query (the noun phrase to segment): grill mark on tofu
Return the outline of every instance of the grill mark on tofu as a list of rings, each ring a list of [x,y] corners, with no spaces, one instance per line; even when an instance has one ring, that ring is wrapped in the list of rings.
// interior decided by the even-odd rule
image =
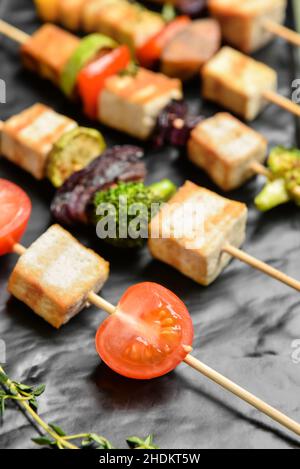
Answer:
[[[36,276],[39,280],[35,287],[43,292],[44,289],[55,298],[59,297],[60,302],[64,302],[64,297],[67,293],[68,299],[74,297],[74,303],[81,292],[82,278],[86,284],[94,274],[89,275],[90,267],[95,268],[95,255],[78,243],[72,242],[67,234],[66,236],[60,228],[57,232],[52,228],[51,234],[34,243],[31,250],[30,247],[20,260],[23,264],[29,266],[29,269],[34,269]],[[74,285],[79,286],[74,289]],[[43,284],[43,288],[39,287]],[[83,251],[85,256],[83,258]]]
[[[222,197],[210,191],[190,183],[186,183],[177,193],[168,205],[159,213],[160,221],[160,233],[162,233],[163,226],[175,215],[175,220],[182,218],[182,211],[185,206],[195,206],[196,212],[200,215],[199,219],[199,223],[194,226],[190,236],[185,238],[177,238],[177,241],[188,249],[192,240],[195,245],[195,249],[199,251],[207,251],[210,247],[220,236],[224,227],[233,219],[237,217],[244,212],[245,208],[243,204]],[[196,234],[199,229],[199,239]],[[174,235],[170,237],[176,240]],[[179,202],[180,206],[176,207]]]
[[[261,88],[268,88],[268,84],[274,81],[274,76],[276,76],[276,72],[266,65],[247,56],[230,47],[226,46],[221,49],[221,50],[213,59],[204,66],[204,76],[208,77],[212,76],[215,81],[220,83],[226,87],[234,89],[238,92],[245,96],[250,96],[259,92]],[[219,86],[216,85],[216,95],[220,94]]]
[[[65,132],[78,126],[76,122],[66,117],[55,112],[50,108],[41,104],[37,104],[13,117],[6,122],[3,126],[2,132],[3,136],[3,146],[4,156],[35,176],[36,178],[40,179],[44,177],[45,167],[48,155],[51,150],[53,145]]]
[[[204,131],[207,144],[217,150],[219,155],[220,155],[226,160],[232,162],[237,161],[244,156],[244,150],[248,153],[256,149],[261,143],[265,141],[264,138],[255,132],[249,127],[244,126],[241,122],[238,121],[229,114],[220,113],[202,123],[194,129],[192,136],[196,141],[198,140],[202,143],[203,133]]]
[[[36,146],[44,153],[49,152],[54,144],[64,132],[70,130],[76,126],[75,122],[50,110],[44,112],[39,116],[29,125],[20,131],[19,136],[21,139],[31,146]]]
[[[9,129],[13,132],[18,133],[24,128],[28,126],[44,112],[49,109],[45,106],[41,104],[37,104],[17,115],[12,117],[5,122],[4,126],[4,130]]]

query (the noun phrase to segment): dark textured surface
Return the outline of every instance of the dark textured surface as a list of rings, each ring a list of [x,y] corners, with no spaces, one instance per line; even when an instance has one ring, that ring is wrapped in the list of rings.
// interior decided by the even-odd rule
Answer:
[[[20,303],[10,298],[6,291],[6,282],[16,260],[13,255],[0,259],[0,336],[7,343],[7,368],[12,376],[26,382],[29,378],[47,384],[46,394],[41,398],[41,412],[45,420],[57,422],[70,432],[93,431],[103,433],[117,445],[121,445],[125,437],[134,434],[145,435],[153,431],[157,442],[162,448],[300,448],[299,439],[184,365],[161,379],[150,382],[136,382],[119,377],[100,363],[93,344],[95,332],[105,314],[92,308],[82,313],[59,332],[55,331]],[[300,422],[300,364],[294,364],[291,357],[293,340],[300,339],[300,297],[298,293],[234,260],[212,287],[202,288],[170,268],[151,259],[146,249],[135,254],[120,253],[99,243],[91,232],[74,232],[87,245],[95,249],[111,262],[112,273],[102,295],[114,304],[129,285],[144,280],[159,282],[176,292],[187,304],[195,325],[195,355]],[[264,181],[258,178],[229,196],[248,203],[250,211],[245,250],[299,279],[300,222],[298,207],[287,206],[265,215],[259,214],[253,207],[252,200]],[[81,124],[86,123],[82,115],[49,84],[25,72],[20,66],[17,45],[0,37],[0,77],[7,81],[8,103],[0,106],[0,118],[4,119],[38,101],[51,105],[56,109],[78,119]],[[38,183],[19,169],[1,159],[0,175],[20,184],[29,194],[33,203],[31,223],[24,239],[25,246],[36,239],[50,223],[49,206],[53,192],[46,182]],[[149,182],[168,176],[180,185],[187,178],[209,187],[213,187],[202,173],[187,163],[185,157],[170,149],[155,154],[148,151]],[[293,117],[274,107],[270,107],[253,125],[269,138],[271,144],[295,144],[296,129]],[[31,448],[35,432],[20,412],[9,410],[0,432],[0,448]],[[257,56],[279,71],[281,94],[289,95],[293,74],[290,48],[278,40]],[[34,31],[38,25],[31,0],[0,0],[0,16],[29,32]],[[186,94],[192,107],[200,108],[197,83],[188,85]],[[132,143],[128,138],[103,129],[110,142]],[[203,109],[207,115],[215,110],[206,104]]]

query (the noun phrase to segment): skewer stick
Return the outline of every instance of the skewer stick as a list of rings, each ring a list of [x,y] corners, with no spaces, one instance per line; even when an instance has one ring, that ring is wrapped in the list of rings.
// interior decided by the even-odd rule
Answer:
[[[268,101],[271,103],[275,104],[280,107],[297,116],[298,117],[300,117],[300,106],[289,99],[276,93],[276,92],[270,90],[268,91],[264,91],[263,93],[263,97]]]
[[[257,174],[262,175],[269,179],[273,178],[272,177],[271,172],[263,165],[256,161],[253,161],[250,165],[250,169],[251,169]]]
[[[88,294],[88,301],[97,307],[104,310],[105,311],[110,315],[114,314],[116,310],[116,307],[112,305],[103,298],[93,292],[92,292]]]
[[[281,282],[298,291],[300,291],[300,281],[298,281],[280,271],[261,261],[239,249],[227,243],[223,248],[223,252],[225,252],[243,262],[273,278]]]
[[[184,362],[189,366],[206,377],[241,399],[291,431],[300,436],[300,424],[295,421],[249,392],[244,389],[227,378],[203,363],[190,354],[193,348],[186,346],[184,348],[187,353]],[[116,311],[116,307],[101,297],[92,292],[88,296],[89,301],[106,312],[110,315]],[[15,244],[12,251],[20,255],[26,253],[26,248],[19,244]]]
[[[294,45],[299,46],[300,46],[300,34],[286,27],[271,20],[267,19],[266,18],[263,22],[263,24],[264,28],[268,30],[270,32],[284,39]]]
[[[187,355],[184,362],[214,382],[246,402],[272,419],[298,435],[300,435],[300,424],[295,421],[266,403],[257,397],[206,365],[191,355]]]
[[[275,92],[271,91],[265,91],[262,96],[268,101],[279,106],[280,107],[294,114],[300,118],[300,106],[288,99],[282,96]],[[22,45],[31,37],[28,34],[0,19],[0,33],[6,36]]]
[[[30,37],[31,36],[21,30],[0,19],[0,32],[4,35],[17,42],[20,44],[25,44]]]

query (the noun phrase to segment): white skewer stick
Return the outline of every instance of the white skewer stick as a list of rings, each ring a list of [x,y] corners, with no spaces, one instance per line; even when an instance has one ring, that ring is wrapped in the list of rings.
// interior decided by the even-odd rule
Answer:
[[[284,414],[255,396],[216,371],[206,365],[191,355],[192,347],[184,347],[187,354],[186,358],[184,360],[185,363],[209,379],[235,395],[272,419],[285,427],[300,436],[300,424],[290,418]],[[90,293],[87,298],[91,303],[107,312],[110,315],[116,311],[116,307],[94,293]],[[22,255],[26,252],[26,248],[19,244],[15,244],[13,250],[17,255]]]
[[[300,106],[287,98],[284,97],[275,92],[269,91],[263,92],[263,97],[269,102],[278,106],[299,117],[300,117]],[[6,36],[20,44],[24,44],[31,36],[24,32],[4,21],[0,19],[0,33]]]

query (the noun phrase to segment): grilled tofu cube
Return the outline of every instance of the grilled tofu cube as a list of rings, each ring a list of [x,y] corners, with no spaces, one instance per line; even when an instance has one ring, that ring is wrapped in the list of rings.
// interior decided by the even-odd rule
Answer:
[[[240,186],[255,174],[251,167],[251,163],[256,162],[264,163],[267,153],[267,141],[262,135],[240,122],[239,120],[227,113],[218,113],[213,117],[205,120],[196,126],[192,132],[191,137],[188,143],[188,155],[190,160],[205,171],[218,186],[225,191],[234,189]]]
[[[52,225],[38,240],[34,242],[20,258],[10,278],[8,288],[10,293],[30,307],[33,311],[53,326],[59,328],[77,314],[86,306],[88,294],[93,291],[98,292],[107,280],[109,273],[109,264],[102,258],[94,252],[84,247],[66,231],[58,225]]]
[[[229,47],[223,47],[203,68],[202,72],[203,78],[203,97],[219,104],[250,121],[256,118],[259,114],[266,106],[268,102],[264,97],[264,91],[277,91],[277,75],[275,71],[266,65],[255,60]]]
[[[66,64],[79,45],[79,39],[75,36],[51,24],[45,24],[33,34],[29,40],[21,48],[22,59],[26,67],[45,78],[50,80],[57,85],[60,81],[61,74]]]
[[[279,24],[283,24],[285,19],[285,14],[287,6],[287,0],[210,0],[209,3],[210,12],[219,22],[222,28],[223,38],[230,44],[244,52],[249,54],[259,49],[268,43],[274,37],[272,33],[268,31],[264,24],[267,19]]]
[[[37,104],[6,121],[2,126],[1,153],[8,159],[30,173],[37,179],[44,179],[46,172],[47,160],[53,146],[64,133],[76,127],[78,123],[66,117],[55,112],[50,108],[41,104]]]
[[[154,218],[150,224],[149,248],[153,256],[175,268],[188,277],[202,285],[209,285],[219,276],[230,260],[230,256],[222,251],[225,244],[229,243],[236,247],[240,247],[244,241],[247,217],[247,209],[246,205],[222,197],[208,190],[189,182],[185,184]]]
[[[155,73],[145,69],[140,68],[137,74],[134,76],[129,75],[123,76],[116,75],[107,79],[104,88],[99,97],[99,118],[102,123],[141,139],[147,139],[153,130],[158,115],[163,108],[173,99],[179,99],[182,97],[181,82],[176,79],[171,79],[161,74]]]
[[[142,45],[151,37],[163,29],[165,24],[162,18],[159,14],[150,11],[137,4],[131,3],[126,0],[88,0],[84,6],[83,11],[83,27],[86,32],[93,32],[98,31],[111,37],[121,43],[125,43],[134,50]]]

